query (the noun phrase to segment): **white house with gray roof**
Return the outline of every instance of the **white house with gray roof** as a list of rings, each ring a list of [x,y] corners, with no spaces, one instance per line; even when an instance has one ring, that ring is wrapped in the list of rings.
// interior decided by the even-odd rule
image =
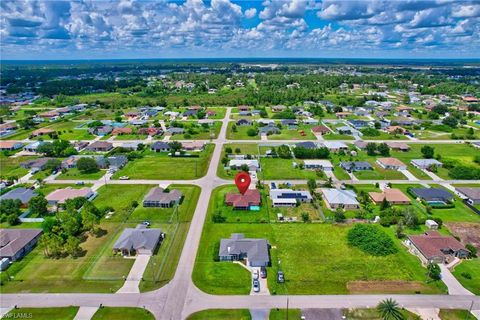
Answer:
[[[439,161],[435,159],[413,159],[412,161],[411,159],[411,164],[416,167],[420,169],[427,169],[433,166],[440,167],[442,167],[442,163]]]
[[[330,188],[320,188],[323,195],[324,200],[328,208],[333,209],[341,208],[347,210],[354,209],[358,209],[360,205],[356,198],[356,193],[352,190],[345,190]]]
[[[220,239],[219,258],[222,261],[235,261],[246,260],[248,266],[253,267],[258,267],[267,266],[270,264],[269,247],[269,242],[265,239],[245,238],[244,234],[238,233],[233,233],[229,239]]]

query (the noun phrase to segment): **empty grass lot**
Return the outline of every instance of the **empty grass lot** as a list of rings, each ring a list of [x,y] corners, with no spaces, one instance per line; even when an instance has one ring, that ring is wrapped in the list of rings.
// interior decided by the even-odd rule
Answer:
[[[77,122],[67,121],[61,120],[45,127],[46,128],[54,130],[57,132],[59,139],[68,140],[90,140],[96,137],[88,132],[88,128],[85,124],[82,128],[77,128],[83,125],[81,122]]]
[[[465,310],[457,310],[441,309],[439,313],[439,317],[443,320],[462,320],[469,319],[474,320],[475,318],[474,317],[469,311]]]
[[[221,159],[227,156],[225,151],[228,146],[232,149],[232,154],[250,155],[257,156],[259,153],[259,145],[251,143],[243,144],[232,143],[228,144],[224,144],[222,150]],[[239,170],[231,170],[229,169],[225,170],[222,162],[220,161],[218,165],[217,172],[217,176],[226,179],[233,179],[238,171]]]
[[[154,320],[154,317],[147,309],[128,307],[102,307],[93,315],[92,320]]]
[[[143,152],[144,157],[143,158],[130,161],[125,167],[114,174],[113,179],[117,179],[122,176],[128,176],[132,179],[174,179],[181,180],[196,179],[204,176],[207,172],[214,146],[212,145],[207,145],[205,149],[200,153],[200,157],[193,158],[170,157],[165,153],[157,153],[147,150]]]
[[[229,122],[228,125],[226,133],[226,138],[229,140],[260,140],[260,138],[259,134],[258,134],[254,136],[249,136],[247,133],[248,129],[253,128],[257,128],[252,125],[250,126],[236,126],[237,129],[236,132],[232,132],[232,127],[235,122]]]
[[[56,308],[20,308],[11,310],[8,314],[3,317],[5,319],[19,319],[23,318],[39,320],[49,320],[53,319],[62,320],[72,320],[75,316],[78,311],[79,307],[60,307]]]
[[[234,263],[216,261],[220,238],[230,238],[231,233],[244,233],[246,237],[259,238],[266,238],[273,247],[270,251],[272,264],[268,269],[268,280],[270,292],[274,294],[345,294],[350,292],[349,287],[357,281],[367,281],[368,285],[364,285],[363,293],[411,293],[418,291],[425,293],[445,293],[445,287],[439,282],[427,284],[425,270],[418,259],[406,251],[396,239],[398,253],[384,257],[371,256],[347,244],[346,235],[350,227],[327,224],[279,224],[212,223],[210,210],[203,232],[193,274],[193,280],[200,289],[211,294],[248,294],[250,290],[250,275],[245,269]],[[275,275],[278,268],[285,272],[286,283],[282,285],[276,283]],[[393,230],[385,229],[393,239]]]
[[[457,279],[466,289],[470,291],[476,295],[480,295],[480,258],[473,259],[464,261],[455,267],[453,274]],[[467,273],[471,276],[471,280],[461,275]]]
[[[220,121],[215,121],[213,125],[211,127],[205,128],[201,126],[195,128],[196,134],[183,134],[175,135],[171,137],[171,140],[194,140],[196,139],[201,140],[205,140],[214,139],[218,137],[222,124]],[[184,127],[187,132],[188,126],[188,122]]]
[[[251,315],[249,309],[209,309],[194,313],[188,316],[187,320],[221,320],[225,319],[238,320],[251,320]]]
[[[286,126],[283,126],[283,127],[280,134],[276,134],[268,136],[269,141],[270,140],[316,140],[315,136],[311,131],[312,126],[310,125],[300,125],[299,124],[298,129],[293,130],[289,130]],[[304,131],[304,135],[301,135],[300,132],[302,130]]]
[[[21,163],[30,160],[38,158],[39,157],[32,156],[12,157],[8,157],[0,153],[0,176],[6,176],[4,177],[13,176],[21,177],[28,173],[28,169],[19,166]]]
[[[322,177],[317,176],[316,172],[312,170],[303,170],[293,166],[294,159],[268,158],[261,158],[260,160],[261,170],[259,174],[263,179],[267,180],[282,179],[307,179],[312,178],[317,179],[321,179]]]
[[[353,320],[381,320],[382,318],[381,316],[376,309],[349,309],[344,312],[344,317],[345,315],[346,319]],[[417,315],[406,310],[401,310],[402,316],[403,314],[404,320],[421,320],[421,318]]]

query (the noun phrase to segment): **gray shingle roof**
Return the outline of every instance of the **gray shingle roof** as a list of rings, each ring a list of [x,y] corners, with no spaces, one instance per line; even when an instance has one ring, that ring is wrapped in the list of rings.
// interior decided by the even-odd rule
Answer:
[[[35,191],[27,188],[21,187],[12,190],[1,196],[0,199],[1,200],[13,199],[14,200],[18,199],[19,200],[24,204],[28,203],[30,199],[37,195],[36,194]]]
[[[174,189],[169,192],[164,192],[164,189],[159,187],[155,187],[150,190],[146,196],[145,195],[144,201],[154,201],[168,204],[173,201],[179,201],[181,198],[183,194],[179,190],[175,189]]]
[[[119,250],[131,250],[146,249],[152,251],[154,251],[160,239],[162,231],[156,228],[148,229],[145,226],[139,225],[135,228],[126,228],[121,235],[112,248]]]
[[[411,190],[416,196],[425,200],[426,201],[444,201],[448,200],[449,201],[453,200],[454,196],[449,192],[441,188],[411,188]]]
[[[24,248],[29,242],[42,233],[42,229],[0,229],[0,257],[11,257],[15,256],[17,252]]]
[[[244,234],[232,234],[230,239],[221,239],[220,243],[219,256],[239,255],[243,255],[245,254],[250,261],[260,261],[268,263],[270,261],[268,249],[269,245],[266,239],[262,239],[244,238]]]

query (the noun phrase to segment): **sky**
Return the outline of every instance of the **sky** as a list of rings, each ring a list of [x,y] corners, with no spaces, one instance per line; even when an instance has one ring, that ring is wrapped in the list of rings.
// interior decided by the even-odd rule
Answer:
[[[2,60],[95,59],[189,58],[296,57],[341,58],[480,58],[480,1],[436,0],[284,0],[244,1],[222,0],[153,1],[137,0],[1,0],[0,5],[0,52]]]

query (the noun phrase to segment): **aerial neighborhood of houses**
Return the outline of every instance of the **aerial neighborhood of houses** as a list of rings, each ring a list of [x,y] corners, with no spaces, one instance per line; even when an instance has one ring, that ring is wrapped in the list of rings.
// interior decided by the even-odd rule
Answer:
[[[56,68],[51,78],[68,86],[71,80],[83,89],[77,94],[51,93],[50,80],[16,94],[18,83],[29,83],[29,68],[6,72],[12,83],[0,87],[0,129],[0,251],[1,287],[8,301],[10,293],[84,293],[102,293],[98,304],[121,305],[116,299],[128,296],[139,304],[148,299],[159,299],[144,308],[155,310],[159,304],[179,309],[208,297],[248,295],[260,307],[268,295],[323,295],[352,294],[365,295],[365,305],[373,306],[369,294],[417,296],[480,295],[480,171],[480,90],[471,84],[476,78],[453,66],[447,71],[406,67],[408,71],[387,67],[388,73],[371,66],[247,65],[168,65],[170,68],[118,66],[118,70],[107,65],[70,73]],[[238,190],[233,181],[240,172],[250,178],[247,191]],[[94,83],[116,82],[116,88],[82,84],[92,77]],[[426,74],[443,83],[461,83],[447,92]]]

